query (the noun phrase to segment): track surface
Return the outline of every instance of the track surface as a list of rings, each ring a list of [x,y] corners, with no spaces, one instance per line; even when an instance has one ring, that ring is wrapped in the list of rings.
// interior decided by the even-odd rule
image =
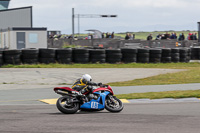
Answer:
[[[199,122],[200,124],[200,103],[167,103],[163,104],[157,103],[152,103],[150,104],[125,104],[124,110],[120,113],[111,113],[106,111],[94,112],[85,112],[81,111],[76,114],[70,115],[61,114],[56,108],[55,105],[0,105],[0,132],[3,133],[79,133],[77,132],[86,133],[126,133],[198,133],[200,129]]]

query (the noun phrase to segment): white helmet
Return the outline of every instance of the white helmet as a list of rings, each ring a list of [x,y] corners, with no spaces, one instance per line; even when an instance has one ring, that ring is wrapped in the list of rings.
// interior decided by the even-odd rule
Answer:
[[[88,81],[92,81],[92,77],[88,74],[84,74],[82,77],[82,79],[84,79]]]

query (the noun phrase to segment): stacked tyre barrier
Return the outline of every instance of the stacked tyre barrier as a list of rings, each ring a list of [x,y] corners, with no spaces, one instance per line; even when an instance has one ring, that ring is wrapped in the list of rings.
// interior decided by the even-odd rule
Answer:
[[[6,50],[4,51],[3,52],[4,64],[10,64],[17,65],[21,64],[21,50]]]
[[[121,62],[122,54],[121,55],[121,50],[119,49],[107,49],[106,52],[106,62],[109,63],[117,63]]]
[[[0,50],[0,66],[4,65],[3,64],[3,51]]]
[[[149,58],[149,62],[152,63],[160,63],[161,61],[162,54],[162,50],[160,49],[150,49],[149,52],[150,53]]]
[[[87,49],[74,49],[73,52],[73,62],[76,63],[88,63],[89,61],[89,50]]]
[[[91,49],[90,51],[89,49],[90,61],[92,63],[105,63],[106,61],[106,56],[105,49]]]
[[[56,52],[56,59],[58,63],[63,64],[70,64],[72,61],[72,49],[57,49]]]
[[[22,60],[23,64],[37,64],[38,63],[39,51],[38,49],[23,49],[22,52]]]
[[[184,48],[185,49],[180,49],[180,62],[189,62],[189,58],[188,60],[189,57],[188,56],[188,49]]]
[[[177,48],[173,48],[172,50],[171,48],[171,62],[176,63],[178,63],[180,60],[180,55],[179,51],[181,51]]]
[[[55,58],[56,54],[55,53],[55,49],[39,49],[39,62],[42,63],[47,64],[51,63],[55,63]]]
[[[138,48],[137,61],[139,63],[149,63],[149,49],[144,49],[140,48],[139,50]]]
[[[121,61],[125,63],[137,62],[137,49],[132,49],[134,48],[130,49],[132,48],[122,48],[121,50],[122,56],[122,60]]]
[[[192,60],[196,60],[200,59],[200,48],[191,48],[191,58]]]
[[[171,63],[171,49],[169,48],[166,48],[162,49],[162,55],[161,62],[164,63]]]
[[[0,66],[4,65],[5,64],[12,64],[17,65],[22,63],[25,64],[32,64],[43,63],[47,64],[52,63],[68,64],[73,63],[90,63],[88,62],[95,63],[117,63],[121,62],[126,63],[135,63],[133,62],[142,63],[167,63],[174,62],[172,63],[185,62],[189,62],[191,58],[196,60],[199,59],[200,53],[200,48],[175,48],[169,49],[171,48],[155,49],[157,48],[149,49],[142,48],[136,49],[132,48],[112,49],[86,49],[82,48],[74,49],[46,49],[42,48],[44,49],[34,49],[12,50],[8,50],[0,51]]]

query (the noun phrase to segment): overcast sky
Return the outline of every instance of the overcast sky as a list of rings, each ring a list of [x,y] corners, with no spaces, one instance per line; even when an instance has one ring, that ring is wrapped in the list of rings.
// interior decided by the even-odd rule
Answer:
[[[27,6],[33,6],[33,27],[46,27],[50,30],[60,30],[64,33],[71,34],[72,32],[72,21],[71,17],[72,15],[72,8],[75,8],[75,14],[115,14],[119,16],[116,18],[80,18],[80,29],[81,33],[88,33],[84,30],[93,29],[97,29],[103,32],[123,32],[130,31],[134,32],[139,31],[152,31],[175,30],[197,30],[197,22],[200,21],[200,0],[11,0],[9,8],[15,8]],[[75,32],[78,33],[78,19],[75,19]]]

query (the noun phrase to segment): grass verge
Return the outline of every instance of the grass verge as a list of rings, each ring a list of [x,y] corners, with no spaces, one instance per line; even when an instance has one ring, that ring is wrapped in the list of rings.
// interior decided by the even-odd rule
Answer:
[[[151,92],[143,93],[139,93],[123,94],[117,95],[116,94],[117,98],[122,99],[155,99],[170,98],[175,98],[173,99],[182,98],[189,98],[193,97],[200,98],[200,90],[188,90],[184,91],[173,91],[157,92]]]
[[[102,64],[69,64],[60,64],[56,63],[52,64],[35,64],[31,65],[27,64],[19,65],[4,65],[0,67],[3,68],[160,68],[177,69],[183,69],[196,68],[200,67],[200,63],[195,62],[193,63],[164,63],[152,64],[136,63],[122,64],[124,63],[118,64],[106,64],[108,63]]]
[[[116,82],[108,83],[109,85],[116,86],[127,86],[146,85],[157,85],[172,84],[176,84],[195,83],[200,83],[200,63],[196,62],[192,63],[169,63],[149,64],[136,63],[122,64],[75,64],[47,64],[23,65],[6,65],[1,67],[4,68],[156,68],[175,69],[185,69],[188,71],[183,71],[181,72],[164,74],[156,76],[140,79],[133,80],[129,81],[121,82]]]
[[[128,86],[151,85],[159,85],[174,84],[178,84],[195,83],[199,83],[200,81],[200,68],[197,68],[193,69],[188,69],[190,70],[174,73],[162,74],[157,76],[147,77],[149,78],[137,79],[129,81],[121,82],[116,82],[108,83],[109,85],[114,86]]]

